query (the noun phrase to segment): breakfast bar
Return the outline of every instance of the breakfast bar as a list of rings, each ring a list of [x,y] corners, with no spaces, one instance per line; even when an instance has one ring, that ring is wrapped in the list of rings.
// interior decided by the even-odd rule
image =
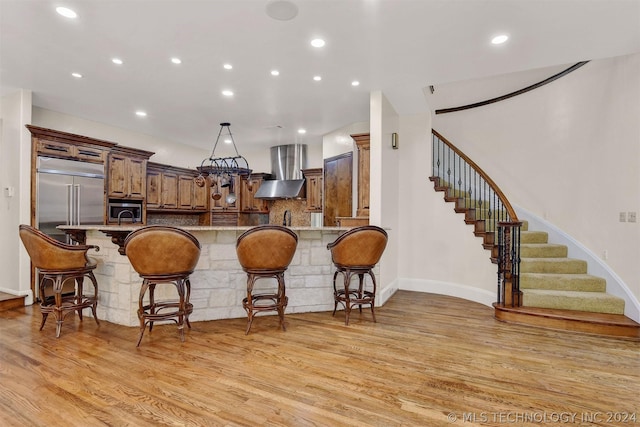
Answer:
[[[201,244],[201,255],[195,271],[191,276],[191,300],[193,311],[189,318],[192,322],[218,319],[246,317],[241,301],[246,295],[247,278],[238,261],[235,247],[238,236],[251,227],[197,226],[181,226],[180,228],[194,235]],[[98,263],[95,273],[99,286],[97,313],[99,319],[127,326],[138,326],[139,322],[137,314],[139,293],[142,280],[135,271],[123,251],[121,244],[129,233],[141,227],[134,224],[120,226],[98,225],[76,226],[59,226],[76,240],[86,239],[86,243],[100,246],[100,252],[89,252],[89,256],[96,259]],[[293,259],[285,273],[288,298],[287,313],[328,311],[334,310],[332,281],[334,271],[327,245],[350,227],[290,227],[298,236],[298,246]],[[175,291],[167,287],[167,298],[171,298]],[[157,296],[163,298],[162,290],[158,288]]]

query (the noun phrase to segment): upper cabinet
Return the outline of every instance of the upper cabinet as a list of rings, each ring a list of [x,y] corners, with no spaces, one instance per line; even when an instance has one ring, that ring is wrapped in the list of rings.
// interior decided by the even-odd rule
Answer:
[[[146,176],[147,200],[147,209],[176,209],[178,206],[178,174],[174,172],[168,171],[163,168],[154,166],[148,163]]]
[[[118,144],[74,134],[35,126],[26,125],[32,135],[32,151],[35,156],[42,156],[62,158],[93,163],[104,163],[108,153],[111,148]]]
[[[358,156],[357,205],[356,217],[369,217],[370,185],[370,136],[369,132],[364,134],[354,134],[350,136],[355,140],[358,152]]]
[[[175,212],[188,211],[199,211],[203,212],[207,210],[208,194],[209,190],[207,186],[200,187],[196,185],[194,178],[198,175],[198,171],[159,164],[150,162],[147,166],[146,180],[147,192],[147,210],[170,210]]]
[[[242,176],[240,190],[240,211],[243,213],[269,213],[269,209],[267,200],[261,199],[255,199],[254,195],[264,180],[270,178],[271,174],[261,173],[256,173],[249,176]]]
[[[302,170],[305,179],[306,189],[306,212],[322,212],[323,200],[323,168],[314,168],[312,169],[308,169]]]
[[[122,147],[114,147],[109,155],[108,165],[107,169],[108,195],[111,198],[124,199],[139,199],[144,200],[146,195],[146,174],[147,162],[149,158],[153,153],[141,150],[133,149]]]

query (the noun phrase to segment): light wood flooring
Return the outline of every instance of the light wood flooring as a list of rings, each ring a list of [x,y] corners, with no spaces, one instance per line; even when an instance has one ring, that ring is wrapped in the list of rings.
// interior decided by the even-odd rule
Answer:
[[[431,294],[400,291],[376,311],[378,323],[372,323],[369,310],[353,313],[350,326],[345,326],[342,312],[287,314],[287,332],[279,331],[276,316],[257,317],[250,334],[245,337],[246,318],[193,323],[184,343],[180,343],[175,324],[157,325],[151,333],[146,332],[140,347],[136,347],[138,329],[103,322],[98,327],[90,317],[82,321],[68,316],[59,339],[55,339],[55,322],[50,317],[43,331],[39,331],[40,314],[37,306],[0,312],[0,426],[403,426],[544,425],[621,426],[640,425],[640,342],[502,323],[493,318],[493,309],[473,302]]]

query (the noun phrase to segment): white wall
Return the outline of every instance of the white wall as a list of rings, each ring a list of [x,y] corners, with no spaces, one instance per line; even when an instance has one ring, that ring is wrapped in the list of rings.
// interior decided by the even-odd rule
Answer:
[[[640,212],[640,54],[593,61],[574,72],[543,87],[509,100],[470,110],[434,116],[433,127],[473,159],[495,180],[511,201],[558,227],[598,256],[608,255],[605,261],[626,284],[637,299],[640,294],[640,223],[619,222],[619,212]],[[439,91],[456,91],[456,84],[435,88]]]
[[[18,233],[18,227],[21,223],[30,224],[30,185],[31,143],[30,134],[24,125],[31,122],[31,112],[32,92],[23,90],[6,95],[0,99],[0,185],[2,193],[0,197],[0,235],[2,235],[2,244],[0,248],[0,269],[3,273],[0,277],[0,291],[26,297],[26,304],[33,304],[33,297],[30,287],[30,261],[27,253],[20,241]],[[9,195],[8,191],[12,191],[14,195]]]
[[[381,226],[387,230],[389,237],[380,268],[379,286],[382,304],[398,289],[398,249],[400,245],[399,224],[400,211],[399,206],[400,196],[398,189],[400,185],[399,172],[399,152],[391,148],[391,134],[399,130],[399,116],[381,91],[373,91],[370,97],[370,200],[370,224]]]
[[[400,117],[398,135],[399,142],[398,193],[398,283],[400,289],[434,293],[459,297],[489,305],[496,301],[497,287],[497,268],[490,260],[490,253],[482,247],[482,239],[474,236],[472,226],[464,223],[464,216],[453,211],[453,203],[445,203],[442,192],[435,192],[433,185],[429,180],[431,173],[431,117],[427,113]]]

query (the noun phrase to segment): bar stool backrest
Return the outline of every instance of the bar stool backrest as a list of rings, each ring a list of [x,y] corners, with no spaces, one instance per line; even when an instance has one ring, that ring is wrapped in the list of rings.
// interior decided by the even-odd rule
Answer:
[[[327,248],[331,251],[332,261],[336,266],[349,267],[373,268],[379,261],[386,247],[388,237],[385,230],[377,226],[368,225],[354,228],[341,235],[333,242],[328,244]]]
[[[91,261],[87,256],[87,251],[92,248],[97,248],[92,245],[69,245],[58,241],[48,236],[30,225],[19,225],[19,235],[28,254],[34,266],[40,270],[59,271],[82,269],[86,267]]]
[[[238,260],[245,271],[258,270],[265,270],[269,271],[284,270],[288,267],[295,253],[297,245],[298,238],[296,233],[286,227],[275,225],[261,225],[248,230],[238,237],[236,245]]]
[[[158,225],[151,225],[139,229],[129,234],[124,242],[125,252],[135,270],[141,277],[150,276],[175,275],[188,275],[192,273],[196,266],[200,256],[201,248],[199,241],[187,231],[174,227]]]

